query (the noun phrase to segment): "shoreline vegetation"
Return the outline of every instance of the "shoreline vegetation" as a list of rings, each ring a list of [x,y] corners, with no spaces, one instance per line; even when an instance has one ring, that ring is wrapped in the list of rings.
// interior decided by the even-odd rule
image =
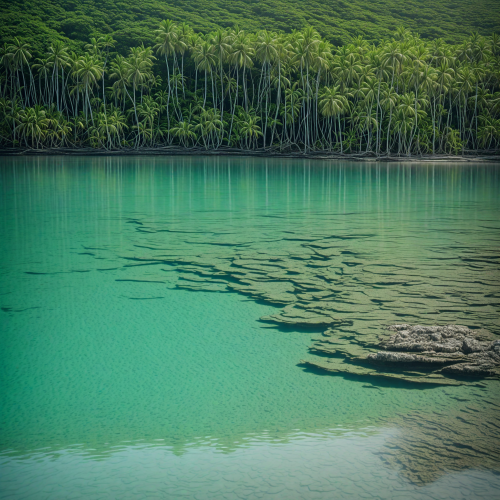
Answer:
[[[126,55],[114,51],[115,42],[110,34],[91,39],[83,53],[70,52],[63,41],[48,42],[46,54],[35,54],[26,41],[15,38],[0,48],[0,154],[209,154],[373,160],[498,160],[500,147],[500,35],[485,37],[475,34],[459,45],[450,45],[439,39],[426,41],[401,26],[393,38],[374,45],[359,37],[348,44],[336,48],[311,27],[288,34],[265,31],[251,33],[238,29],[221,29],[205,35],[193,31],[188,25],[166,20],[154,31],[156,45],[132,47]]]

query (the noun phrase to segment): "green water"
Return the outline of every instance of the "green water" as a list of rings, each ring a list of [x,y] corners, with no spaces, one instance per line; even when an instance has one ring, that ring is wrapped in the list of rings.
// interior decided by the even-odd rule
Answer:
[[[201,253],[223,259],[246,247],[275,255],[297,251],[295,236],[285,242],[283,235],[336,234],[357,239],[338,241],[365,263],[411,262],[424,280],[462,303],[441,299],[431,305],[409,303],[396,311],[377,306],[377,318],[354,303],[353,322],[379,326],[382,317],[411,321],[413,306],[432,324],[441,319],[500,332],[497,261],[491,259],[500,241],[500,166],[484,164],[402,164],[380,165],[282,160],[182,158],[0,158],[0,498],[428,498],[500,498],[500,482],[494,456],[479,453],[465,464],[452,451],[438,478],[413,485],[396,465],[390,465],[379,456],[389,441],[406,432],[401,419],[410,413],[454,415],[472,406],[479,412],[500,401],[497,381],[461,387],[424,388],[395,382],[391,384],[310,372],[299,366],[317,333],[269,328],[258,319],[280,309],[238,294],[180,290],[179,270],[173,265],[147,266],[130,258],[146,258],[160,246],[163,253],[191,256]],[[490,255],[487,264],[465,261],[461,256],[469,251]],[[439,256],[439,273],[429,266],[429,252]],[[493,429],[487,440],[499,442]]]

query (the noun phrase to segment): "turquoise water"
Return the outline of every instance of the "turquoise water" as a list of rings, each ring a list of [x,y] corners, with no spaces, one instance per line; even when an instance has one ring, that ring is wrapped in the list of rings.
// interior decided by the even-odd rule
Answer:
[[[270,328],[258,318],[280,311],[277,306],[226,290],[211,277],[215,292],[182,289],[189,277],[170,257],[224,259],[249,251],[270,257],[285,254],[304,259],[298,236],[338,235],[342,251],[358,260],[347,262],[342,271],[355,281],[345,283],[353,293],[371,293],[355,273],[357,264],[369,266],[412,262],[413,276],[440,291],[432,303],[411,298],[391,308],[380,301],[369,311],[361,300],[351,299],[352,328],[374,327],[397,319],[433,323],[439,320],[486,327],[500,334],[498,247],[500,240],[500,166],[484,164],[401,164],[381,165],[285,160],[187,158],[77,158],[47,157],[0,159],[0,343],[1,347],[0,388],[0,498],[460,498],[500,498],[498,435],[494,425],[471,444],[469,431],[451,425],[436,436],[440,442],[456,436],[440,456],[439,472],[433,475],[436,435],[425,433],[425,422],[469,417],[481,422],[498,414],[500,392],[496,381],[457,387],[423,387],[338,376],[323,376],[300,367],[317,332]],[[431,451],[416,458],[406,440],[411,435],[425,441]],[[417,485],[405,471],[413,462],[423,475]],[[153,254],[166,256],[160,265],[139,261]]]

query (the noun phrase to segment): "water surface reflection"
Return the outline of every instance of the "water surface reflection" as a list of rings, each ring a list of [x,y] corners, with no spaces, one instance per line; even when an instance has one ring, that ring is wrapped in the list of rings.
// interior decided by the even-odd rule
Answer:
[[[343,284],[339,293],[360,294],[344,317],[352,323],[352,331],[364,332],[398,318],[425,322],[454,321],[499,331],[498,296],[499,271],[494,256],[500,240],[499,206],[500,168],[494,165],[393,164],[387,165],[244,159],[169,158],[59,158],[3,158],[0,173],[0,274],[0,339],[3,350],[0,375],[2,498],[38,498],[40,490],[53,497],[79,492],[84,497],[135,498],[148,495],[178,498],[262,497],[272,493],[281,498],[410,497],[496,498],[499,483],[492,471],[498,471],[498,383],[491,382],[462,387],[424,389],[399,383],[389,384],[307,373],[297,366],[317,333],[262,328],[259,317],[275,313],[278,306],[232,293],[212,275],[198,278],[174,261],[180,254],[184,258],[226,259],[245,252],[287,256],[303,263],[314,250],[301,244],[311,236],[327,234],[338,242],[342,261],[331,266]],[[368,272],[358,273],[372,263],[412,263],[423,286],[440,291],[428,301],[401,300],[394,307],[376,298],[365,305]],[[154,265],[136,260],[161,254],[173,262]],[[485,262],[470,259],[470,251],[489,255]],[[447,289],[437,287],[448,277]],[[393,286],[386,293],[400,293]]]

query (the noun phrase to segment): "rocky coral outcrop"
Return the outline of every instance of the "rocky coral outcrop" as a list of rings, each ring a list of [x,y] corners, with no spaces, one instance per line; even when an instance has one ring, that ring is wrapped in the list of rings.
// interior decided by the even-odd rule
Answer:
[[[396,332],[386,341],[382,341],[379,346],[386,350],[370,354],[365,359],[375,364],[422,365],[430,367],[440,367],[442,373],[469,376],[500,376],[500,340],[483,340],[488,337],[488,332],[481,330],[471,330],[464,326],[455,325],[439,326],[427,326],[402,324],[389,326],[387,330]]]
[[[372,339],[365,343],[351,343],[341,339],[328,338],[318,341],[311,348],[311,352],[325,356],[321,361],[305,361],[304,364],[332,372],[400,379],[415,382],[455,385],[468,378],[500,378],[500,339],[495,339],[489,331],[481,329],[475,331],[460,325],[432,326],[398,324],[387,327],[378,337],[377,342]]]

